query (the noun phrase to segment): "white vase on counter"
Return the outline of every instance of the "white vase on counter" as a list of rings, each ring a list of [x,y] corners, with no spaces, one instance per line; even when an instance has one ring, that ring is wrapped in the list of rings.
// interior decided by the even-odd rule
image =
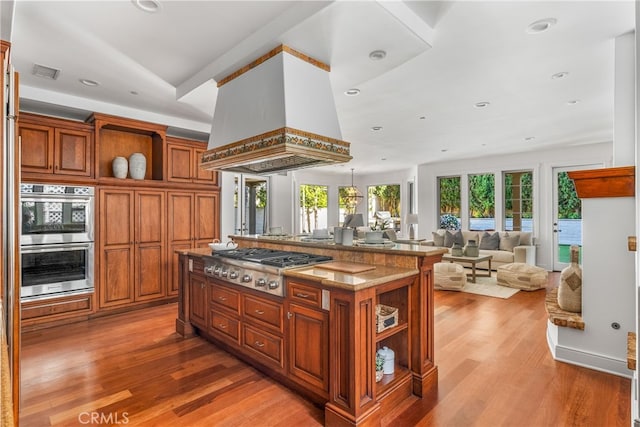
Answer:
[[[129,158],[129,172],[132,178],[138,180],[142,180],[145,178],[146,168],[146,157],[141,153],[133,153]]]
[[[112,162],[112,168],[114,177],[117,178],[123,179],[127,177],[128,169],[128,160],[124,157],[115,157]]]

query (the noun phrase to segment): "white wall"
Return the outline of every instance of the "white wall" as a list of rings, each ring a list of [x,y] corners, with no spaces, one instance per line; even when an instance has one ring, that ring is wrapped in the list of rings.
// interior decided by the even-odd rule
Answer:
[[[466,179],[463,175],[481,173],[493,173],[496,177],[496,229],[503,229],[502,219],[503,213],[501,196],[502,188],[501,175],[503,171],[524,170],[533,170],[534,190],[534,235],[537,239],[537,265],[552,271],[553,262],[553,169],[557,167],[596,164],[610,167],[612,159],[612,143],[608,142],[551,150],[540,150],[517,154],[513,154],[430,164],[419,165],[417,169],[419,228],[417,237],[431,239],[431,231],[437,230],[439,222],[437,176],[461,176],[462,194],[466,194]],[[469,210],[464,196],[461,209],[462,223],[467,224]]]
[[[635,235],[635,201],[633,197],[621,197],[619,198],[589,198],[582,201],[583,218],[582,285],[582,317],[585,323],[584,331],[566,327],[557,328],[556,341],[551,343],[556,359],[624,376],[632,376],[626,365],[627,332],[635,330],[635,253],[627,251],[627,236]],[[619,325],[619,330],[613,327],[614,322]]]

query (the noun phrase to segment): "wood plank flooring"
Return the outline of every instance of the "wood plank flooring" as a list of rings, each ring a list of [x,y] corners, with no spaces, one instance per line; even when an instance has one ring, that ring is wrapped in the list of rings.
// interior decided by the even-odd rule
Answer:
[[[22,390],[20,425],[27,427],[95,425],[175,426],[317,426],[323,423],[323,410],[199,337],[183,339],[175,333],[176,304],[170,304],[121,315],[99,318],[85,322],[25,333],[22,338]],[[408,399],[382,421],[389,426],[630,426],[630,380],[623,378],[555,361],[551,358],[546,342],[545,290],[520,293],[506,300],[463,293],[436,291],[436,362],[439,368],[438,392],[424,399]],[[551,274],[550,286],[557,284],[558,274]]]

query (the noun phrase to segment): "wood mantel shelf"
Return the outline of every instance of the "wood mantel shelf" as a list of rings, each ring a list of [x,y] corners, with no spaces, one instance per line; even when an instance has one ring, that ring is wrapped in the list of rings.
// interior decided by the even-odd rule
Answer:
[[[558,289],[555,288],[548,291],[546,295],[545,302],[546,311],[547,311],[549,319],[554,325],[582,330],[586,327],[580,313],[569,312],[561,309],[557,301],[557,295]]]
[[[574,181],[577,193],[580,198],[628,197],[633,197],[635,194],[635,166],[608,168],[568,172],[568,176]]]

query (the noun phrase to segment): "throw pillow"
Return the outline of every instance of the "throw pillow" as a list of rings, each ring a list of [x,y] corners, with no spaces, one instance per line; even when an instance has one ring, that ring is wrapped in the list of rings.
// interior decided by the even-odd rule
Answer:
[[[500,237],[500,242],[499,249],[502,250],[513,252],[514,247],[519,245],[520,241],[520,236],[518,235],[509,235],[507,232],[506,234]]]
[[[433,239],[434,243],[434,246],[443,247],[444,245],[445,247],[444,242],[445,237],[437,232],[432,232]]]
[[[464,245],[464,239],[461,230],[456,231],[458,232],[452,233],[448,230],[447,230],[444,237],[444,246],[449,248],[453,246],[454,243],[457,243],[462,246]]]
[[[500,249],[500,237],[499,232],[494,232],[496,233],[491,234],[485,231],[482,236],[482,238],[480,242],[479,249],[490,250],[496,250]]]

